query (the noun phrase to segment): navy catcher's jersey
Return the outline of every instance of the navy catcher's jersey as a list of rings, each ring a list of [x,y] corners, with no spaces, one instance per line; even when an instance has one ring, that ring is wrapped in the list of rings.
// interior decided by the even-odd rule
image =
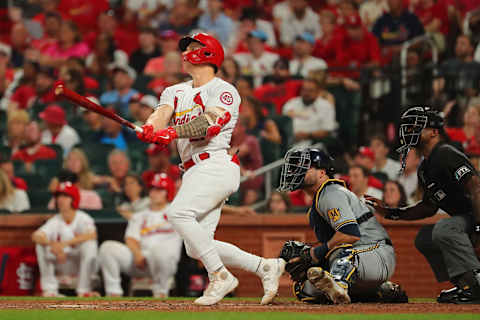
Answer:
[[[428,158],[422,161],[418,170],[418,180],[424,192],[423,201],[429,202],[440,208],[451,215],[460,215],[467,214],[472,212],[472,202],[468,194],[465,193],[464,185],[472,175],[477,175],[477,172],[467,157],[467,156],[451,145],[444,143],[438,143],[434,148]]]
[[[314,230],[318,240],[323,243],[331,239],[335,232],[344,226],[351,224],[357,224],[360,230],[361,237],[354,246],[375,243],[382,240],[390,240],[387,233],[374,216],[372,208],[368,206],[362,201],[352,192],[345,187],[344,180],[328,179],[317,191],[312,206],[309,210],[310,225]]]

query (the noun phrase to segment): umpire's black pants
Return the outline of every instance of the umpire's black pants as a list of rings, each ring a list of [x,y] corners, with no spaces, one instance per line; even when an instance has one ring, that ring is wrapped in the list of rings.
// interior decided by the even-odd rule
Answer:
[[[473,230],[473,219],[471,215],[464,215],[460,216],[454,216],[440,220],[434,225],[428,225],[421,228],[415,240],[415,246],[425,257],[429,263],[435,275],[438,282],[450,280],[469,271],[476,269],[480,269],[480,263],[478,258],[475,253],[472,243],[469,236]]]

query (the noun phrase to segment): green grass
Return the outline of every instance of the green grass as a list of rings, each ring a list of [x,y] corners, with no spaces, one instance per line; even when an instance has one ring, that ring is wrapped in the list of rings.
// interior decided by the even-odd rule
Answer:
[[[366,315],[350,314],[331,314],[325,315],[298,313],[276,312],[263,313],[245,312],[204,312],[200,313],[184,312],[166,312],[144,311],[112,311],[68,310],[0,310],[0,318],[3,320],[65,320],[81,320],[85,319],[94,320],[161,320],[188,320],[193,319],[212,320],[216,319],[227,320],[247,319],[250,320],[267,320],[271,319],[280,320],[318,320],[323,318],[330,320],[379,320],[381,319],[394,320],[467,320],[478,319],[478,314],[370,314]]]

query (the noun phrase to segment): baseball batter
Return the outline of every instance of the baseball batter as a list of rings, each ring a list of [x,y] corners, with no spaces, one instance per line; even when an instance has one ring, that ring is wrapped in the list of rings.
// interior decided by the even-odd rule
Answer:
[[[237,157],[228,154],[232,132],[238,118],[240,97],[235,87],[215,76],[224,59],[224,53],[221,44],[212,36],[202,33],[182,38],[179,42],[179,47],[183,53],[183,70],[190,74],[193,80],[166,88],[161,97],[159,105],[142,128],[143,132],[137,136],[145,142],[167,145],[177,139],[177,146],[185,172],[182,179],[182,185],[167,212],[168,220],[184,240],[186,250],[189,256],[201,260],[209,274],[210,282],[202,297],[195,300],[195,304],[206,305],[215,304],[238,286],[238,280],[226,269],[225,265],[236,267],[256,273],[261,278],[264,288],[263,304],[271,303],[277,292],[279,278],[283,272],[285,263],[282,259],[265,259],[245,252],[230,244],[214,240],[214,233],[220,217],[221,209],[227,197],[238,189],[240,180],[240,171]]]
[[[91,276],[97,273],[97,236],[96,229],[93,219],[83,211],[78,210],[80,196],[78,188],[69,182],[60,183],[54,195],[59,213],[51,218],[32,235],[32,239],[36,246],[36,251],[40,272],[40,283],[43,296],[52,297],[60,296],[58,292],[58,281],[55,274],[68,275],[78,275],[78,284],[76,290],[78,296],[95,296],[99,294],[91,291]]]
[[[154,297],[164,298],[168,296],[169,286],[169,279],[175,275],[180,258],[182,241],[178,234],[174,231],[171,224],[167,221],[166,210],[168,206],[169,193],[174,192],[174,183],[165,173],[159,173],[154,176],[152,180],[149,193],[150,203],[150,208],[136,214],[129,220],[125,235],[125,244],[115,241],[104,241],[99,250],[99,261],[104,278],[104,285],[107,296],[123,296],[121,285],[121,272],[130,276],[148,276],[153,278],[152,290]]]
[[[389,236],[373,215],[372,209],[346,188],[342,180],[332,179],[335,170],[332,165],[332,160],[327,154],[317,149],[308,148],[304,149],[293,149],[287,152],[282,170],[280,190],[291,191],[302,188],[314,198],[313,203],[309,211],[310,224],[315,233],[320,245],[311,247],[300,242],[290,241],[285,244],[280,255],[288,262],[286,268],[295,282],[295,294],[301,301],[320,302],[328,301],[338,304],[351,303],[351,294],[361,300],[376,298],[380,289],[382,298],[388,295],[388,301],[397,302],[405,297],[399,287],[387,281],[393,274],[395,267],[395,253]],[[397,294],[400,300],[394,299]]]

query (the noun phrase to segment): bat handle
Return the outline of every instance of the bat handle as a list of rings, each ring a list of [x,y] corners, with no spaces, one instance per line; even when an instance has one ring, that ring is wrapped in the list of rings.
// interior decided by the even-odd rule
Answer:
[[[133,130],[140,133],[143,133],[143,129],[140,127],[136,125],[134,125]]]

